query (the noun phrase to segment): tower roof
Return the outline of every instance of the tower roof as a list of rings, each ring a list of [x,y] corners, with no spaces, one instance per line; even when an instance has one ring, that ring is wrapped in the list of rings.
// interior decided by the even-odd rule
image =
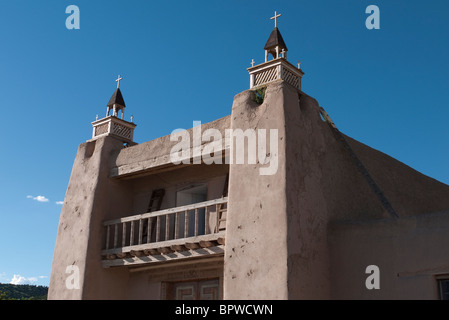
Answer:
[[[265,45],[264,49],[269,51],[277,46],[284,49],[286,51],[288,51],[287,47],[278,28],[276,26],[271,33]]]
[[[119,88],[117,88],[111,98],[108,104],[107,105],[108,107],[112,107],[115,104],[120,105],[118,106],[126,107],[123,97]]]

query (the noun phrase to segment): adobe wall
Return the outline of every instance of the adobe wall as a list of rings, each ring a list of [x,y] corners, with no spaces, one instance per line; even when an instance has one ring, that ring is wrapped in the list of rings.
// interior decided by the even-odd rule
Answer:
[[[403,163],[387,155],[349,137],[345,137],[369,171],[377,183],[389,200],[399,216],[404,217],[418,214],[435,212],[449,210],[449,186],[440,182],[417,171]]]
[[[285,153],[285,126],[282,87],[277,85],[272,85],[267,88],[265,102],[260,106],[252,100],[253,94],[249,89],[235,96],[232,109],[231,129],[277,129],[279,138],[279,149],[272,152],[279,156],[278,170],[272,175],[260,175],[259,168],[268,166],[260,163],[254,164],[230,164],[228,215],[227,213],[224,276],[224,299],[288,299],[287,282],[287,234],[285,164],[282,160]],[[245,153],[247,158],[247,147]]]
[[[329,272],[337,262],[329,262],[329,251],[328,226],[330,222],[356,219],[368,221],[383,218],[388,219],[392,218],[384,208],[335,132],[320,118],[318,101],[287,85],[283,88],[286,128],[286,179],[288,227],[288,283],[290,299],[320,299],[330,297],[331,279]],[[345,136],[352,149],[368,170],[400,217],[445,210],[449,210],[449,186],[424,175],[383,153]]]
[[[354,164],[348,153],[327,124],[320,118],[318,101],[286,84],[282,88],[284,98],[286,137],[285,141],[286,145],[285,157],[286,167],[286,188],[288,268],[288,299],[326,299],[330,298],[329,251],[327,235],[329,221],[336,219],[346,219],[352,217],[374,218],[385,217],[385,211]]]
[[[124,177],[138,173],[144,173],[172,166],[172,162],[170,157],[170,153],[173,147],[178,144],[178,141],[171,141],[171,135],[166,135],[153,140],[142,143],[129,148],[122,149],[116,159],[115,167],[111,171],[111,177]],[[196,156],[198,150],[201,156],[201,150],[207,145],[217,143],[221,145],[222,151],[220,156],[226,154],[225,135],[225,129],[229,128],[230,124],[230,115],[207,123],[202,123],[201,128],[197,131],[192,128],[186,130],[186,134],[190,136],[190,145],[189,156],[185,159],[190,159],[190,156]],[[216,129],[221,135],[223,141],[201,141],[201,145],[195,147],[193,139],[198,131],[200,135],[209,129]]]
[[[371,218],[384,216],[384,210],[354,165],[342,144],[338,142],[327,124],[320,119],[317,101],[282,81],[268,85],[264,102],[260,106],[251,100],[253,93],[248,90],[237,95],[234,100],[231,122],[231,129],[278,129],[278,169],[275,175],[261,176],[258,168],[268,166],[261,164],[231,164],[225,260],[224,291],[226,299],[325,299],[330,297],[330,289],[327,226],[330,219],[337,218],[362,217]]]
[[[449,266],[446,249],[449,245],[449,211],[437,213],[425,214],[397,219],[383,219],[368,221],[357,220],[331,223],[329,237],[330,248],[332,289],[331,294],[331,299],[438,299],[438,292],[436,276],[449,274]],[[365,274],[366,266],[375,265],[379,267],[380,289],[368,290],[365,284],[366,279],[370,274]]]
[[[119,299],[124,297],[121,289],[127,280],[127,270],[102,270],[99,254],[102,240],[102,220],[111,219],[128,210],[132,204],[125,184],[120,184],[107,178],[114,159],[124,144],[112,137],[104,137],[92,142],[87,142],[80,145],[76,156],[61,213],[54,253],[48,297],[50,299],[94,299],[100,297],[111,299]],[[66,273],[66,267],[72,265],[78,267],[80,289],[71,289],[66,287],[66,279],[75,273]]]

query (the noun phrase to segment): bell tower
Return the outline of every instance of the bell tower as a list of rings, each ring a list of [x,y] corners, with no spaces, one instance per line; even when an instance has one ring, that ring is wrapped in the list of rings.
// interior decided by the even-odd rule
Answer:
[[[92,122],[93,129],[92,140],[105,136],[114,136],[124,143],[132,145],[136,143],[133,142],[133,133],[136,126],[133,122],[133,118],[131,115],[131,122],[124,120],[124,114],[126,106],[123,96],[120,89],[120,81],[124,79],[119,75],[117,81],[117,88],[111,97],[107,105],[107,110],[105,118]]]
[[[288,50],[286,45],[278,28],[277,27],[277,18],[281,16],[281,14],[279,14],[275,11],[275,16],[269,19],[275,20],[275,26],[268,39],[264,47],[265,51],[265,62],[269,61],[268,60],[268,55],[271,54],[274,59],[278,59],[282,52],[282,57],[286,59],[287,55],[286,54]]]
[[[265,62],[258,65],[254,66],[254,59],[252,62],[252,66],[247,69],[250,75],[250,88],[258,88],[275,81],[283,80],[301,91],[301,80],[304,73],[300,68],[300,64],[296,67],[287,61],[287,47],[277,26],[277,20],[281,15],[275,11],[275,15],[269,19],[275,20],[275,25],[264,47],[265,53]],[[274,58],[270,61],[269,59],[270,54]]]
[[[113,114],[111,115],[118,117],[118,112],[122,110],[121,119],[125,118],[124,117],[124,111],[126,106],[122,95],[119,86],[120,88],[120,81],[124,79],[119,75],[117,81],[116,79],[117,84],[117,88],[107,105],[107,110],[106,117],[108,117],[111,110],[113,110]]]

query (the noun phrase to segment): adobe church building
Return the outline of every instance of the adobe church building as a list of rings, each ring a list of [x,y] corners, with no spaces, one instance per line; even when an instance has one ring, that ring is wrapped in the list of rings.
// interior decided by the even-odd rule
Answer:
[[[93,122],[93,137],[78,147],[61,214],[54,253],[48,299],[449,299],[449,186],[416,171],[408,166],[341,133],[317,101],[300,90],[303,70],[287,61],[287,47],[276,24],[265,46],[265,62],[249,67],[250,89],[235,95],[230,115],[177,134],[177,138],[188,137],[188,149],[177,153],[178,161],[173,161],[173,152],[181,142],[170,135],[140,144],[133,142],[134,122],[124,120],[125,103],[119,85],[108,103],[106,116]],[[209,129],[217,139],[194,141],[199,131],[204,134]],[[254,137],[259,138],[257,149],[249,146]],[[245,161],[237,161],[237,152],[243,152]],[[249,161],[255,149],[257,153],[256,161]],[[207,161],[202,155],[212,155]]]

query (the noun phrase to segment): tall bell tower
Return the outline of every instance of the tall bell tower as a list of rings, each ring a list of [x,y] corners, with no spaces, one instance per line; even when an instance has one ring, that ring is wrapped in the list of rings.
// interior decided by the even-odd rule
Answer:
[[[121,140],[125,143],[131,145],[135,144],[133,141],[133,133],[136,126],[133,122],[133,118],[131,115],[131,122],[124,120],[124,114],[126,106],[120,88],[120,81],[124,79],[119,75],[117,81],[117,88],[111,97],[107,106],[106,116],[99,120],[92,122],[93,129],[92,140],[105,136],[113,136]]]
[[[269,19],[276,21],[275,25],[264,47],[265,53],[265,62],[258,65],[254,66],[254,59],[252,62],[252,67],[247,69],[250,75],[250,88],[257,88],[262,87],[269,83],[280,80],[283,80],[289,84],[300,90],[301,90],[301,80],[304,73],[300,68],[300,64],[296,67],[287,61],[287,47],[277,26],[277,20],[281,15],[275,11],[275,15]],[[269,59],[270,54],[274,58],[270,61]]]

